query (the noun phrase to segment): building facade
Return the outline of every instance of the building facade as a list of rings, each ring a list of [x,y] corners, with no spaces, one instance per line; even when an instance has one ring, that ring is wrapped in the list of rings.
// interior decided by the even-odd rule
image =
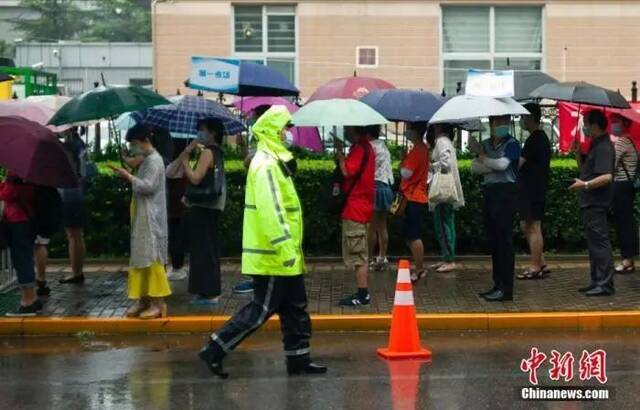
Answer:
[[[103,75],[107,84],[113,84],[151,86],[152,82],[152,47],[150,43],[85,43],[69,41],[53,43],[20,42],[16,44],[16,51],[15,64],[19,66],[33,66],[40,67],[46,71],[58,74],[58,84],[64,88],[63,92],[68,95],[76,95],[94,88],[94,82],[102,82]]]
[[[298,86],[304,98],[329,79],[357,74],[382,78],[400,87],[455,93],[458,82],[463,81],[468,68],[542,70],[559,80],[582,80],[629,94],[631,81],[640,79],[640,53],[637,49],[637,41],[640,37],[640,0],[317,0],[279,1],[234,0],[158,0],[152,5],[154,85],[161,93],[172,94],[181,88],[190,71],[190,57],[194,55],[234,57],[263,63],[282,72]]]

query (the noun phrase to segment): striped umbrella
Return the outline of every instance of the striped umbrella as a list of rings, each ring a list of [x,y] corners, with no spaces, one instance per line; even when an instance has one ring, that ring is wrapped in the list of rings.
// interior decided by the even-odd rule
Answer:
[[[197,135],[197,123],[202,119],[211,118],[216,119],[221,121],[227,135],[234,135],[246,130],[241,121],[237,118],[225,107],[221,104],[198,96],[177,96],[168,98],[173,104],[160,106],[148,109],[143,121],[146,124],[164,128],[174,135]]]

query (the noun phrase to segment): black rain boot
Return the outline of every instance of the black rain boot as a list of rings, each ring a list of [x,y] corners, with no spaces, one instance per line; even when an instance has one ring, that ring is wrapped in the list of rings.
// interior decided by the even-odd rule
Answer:
[[[215,350],[211,346],[211,341],[206,346],[202,348],[198,354],[198,357],[203,361],[204,361],[210,371],[215,375],[223,379],[228,378],[229,374],[224,372],[222,363],[223,357],[216,355]]]
[[[297,356],[287,357],[287,372],[289,375],[310,374],[323,374],[327,373],[327,367],[312,362],[309,355],[304,355],[302,356]]]

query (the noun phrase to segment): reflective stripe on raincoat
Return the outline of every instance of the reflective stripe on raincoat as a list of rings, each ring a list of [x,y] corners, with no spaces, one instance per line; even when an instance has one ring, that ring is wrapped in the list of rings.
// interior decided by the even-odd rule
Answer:
[[[249,168],[246,187],[243,232],[242,273],[249,275],[262,275],[295,276],[303,273],[305,268],[302,250],[303,224],[301,205],[291,177],[284,172],[278,161],[287,162],[294,157],[285,147],[280,138],[281,131],[292,117],[284,106],[273,106],[258,119],[252,130],[258,141],[257,152],[253,159]]]

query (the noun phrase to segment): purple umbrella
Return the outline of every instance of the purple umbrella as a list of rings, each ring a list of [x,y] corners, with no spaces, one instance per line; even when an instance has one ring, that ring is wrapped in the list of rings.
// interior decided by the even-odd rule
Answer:
[[[44,186],[66,188],[77,187],[78,182],[71,163],[62,145],[55,137],[52,131],[42,125],[25,119],[21,117],[9,116],[0,118],[0,161],[0,165],[18,176],[27,182]]]
[[[245,115],[248,115],[256,109],[262,106],[284,105],[292,115],[300,108],[287,99],[280,97],[245,97],[243,98],[236,98],[233,105]],[[293,144],[297,146],[319,152],[323,150],[323,145],[317,128],[313,127],[295,127],[290,130],[293,136]]]

